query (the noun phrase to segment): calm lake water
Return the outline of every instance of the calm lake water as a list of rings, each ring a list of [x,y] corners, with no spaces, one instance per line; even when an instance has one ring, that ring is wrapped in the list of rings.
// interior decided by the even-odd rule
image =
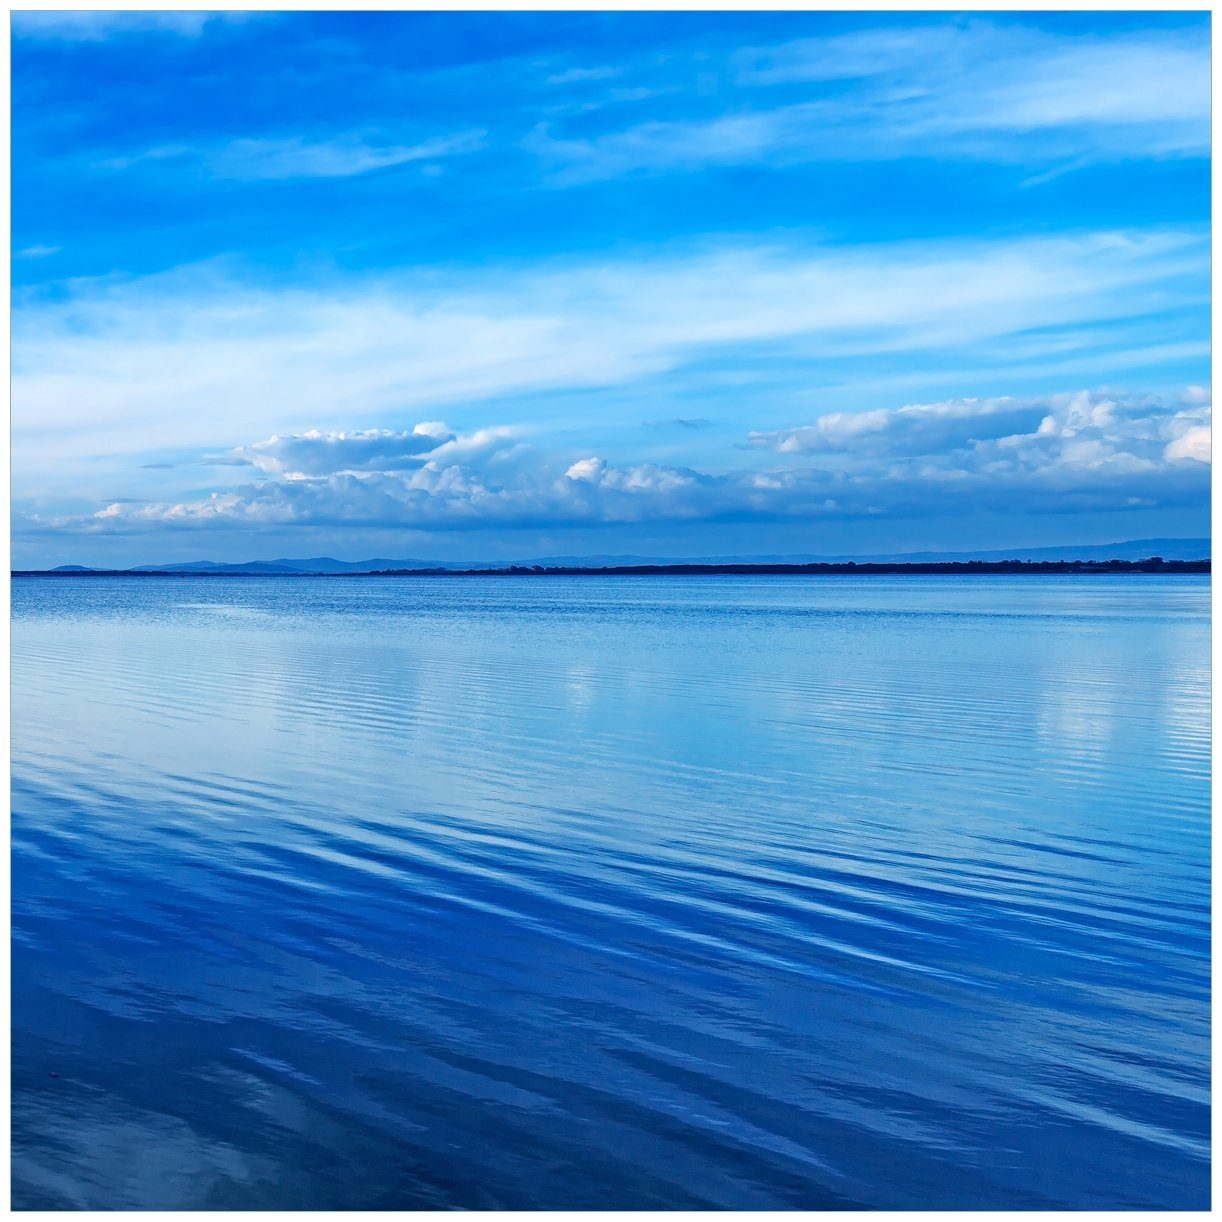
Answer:
[[[1208,1204],[1209,607],[1207,578],[1063,578],[15,579],[13,583],[13,1183],[16,1208],[1203,1208]]]

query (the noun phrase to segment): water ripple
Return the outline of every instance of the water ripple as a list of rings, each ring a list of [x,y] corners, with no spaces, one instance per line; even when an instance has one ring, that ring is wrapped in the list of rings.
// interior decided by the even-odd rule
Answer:
[[[1209,589],[1205,579],[583,579],[542,582],[290,580],[15,580],[13,590],[13,1203],[24,1208],[1203,1208],[1209,1200]]]

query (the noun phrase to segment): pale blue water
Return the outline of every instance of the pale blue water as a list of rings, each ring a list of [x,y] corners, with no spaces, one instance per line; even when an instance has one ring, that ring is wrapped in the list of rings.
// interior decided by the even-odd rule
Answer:
[[[1209,619],[1205,578],[16,579],[13,584],[13,1183],[18,1208],[1204,1207],[1208,1202]]]

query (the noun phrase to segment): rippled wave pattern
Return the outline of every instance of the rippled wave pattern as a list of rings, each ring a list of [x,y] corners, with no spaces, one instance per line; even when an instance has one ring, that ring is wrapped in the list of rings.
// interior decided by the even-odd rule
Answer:
[[[13,586],[13,1183],[17,1208],[1203,1208],[1208,1204],[1209,701],[1207,580],[1192,578],[674,578],[638,579],[15,579]]]

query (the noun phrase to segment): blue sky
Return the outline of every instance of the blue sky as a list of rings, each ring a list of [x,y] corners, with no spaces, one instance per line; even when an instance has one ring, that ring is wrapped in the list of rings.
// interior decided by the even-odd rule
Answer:
[[[957,550],[1209,533],[1209,28],[1204,14],[227,14],[86,12],[13,15],[13,559],[17,567],[320,555],[488,559],[563,554],[699,555]]]

